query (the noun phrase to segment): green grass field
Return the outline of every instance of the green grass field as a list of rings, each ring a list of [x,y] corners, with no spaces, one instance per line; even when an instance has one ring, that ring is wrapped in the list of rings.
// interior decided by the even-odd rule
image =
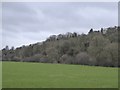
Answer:
[[[2,74],[3,75],[2,80],[3,78],[2,84],[3,88],[117,88],[118,86],[118,68],[102,67],[88,66],[78,65],[74,65],[56,64],[51,64],[35,63],[17,62],[3,62],[2,65],[3,69]]]

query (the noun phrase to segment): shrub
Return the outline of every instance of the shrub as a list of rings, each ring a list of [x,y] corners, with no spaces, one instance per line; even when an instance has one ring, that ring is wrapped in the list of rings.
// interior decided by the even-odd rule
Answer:
[[[75,65],[76,64],[89,64],[89,55],[85,52],[80,52],[80,53],[76,55]]]

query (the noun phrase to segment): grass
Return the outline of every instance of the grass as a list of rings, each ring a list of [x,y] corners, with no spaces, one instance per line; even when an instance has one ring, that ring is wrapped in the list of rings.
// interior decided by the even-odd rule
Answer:
[[[2,62],[0,60],[0,90],[2,89]]]
[[[35,63],[17,62],[4,62],[2,63],[3,69],[3,73],[2,71],[3,76],[2,87],[5,88],[117,88],[118,86],[118,68],[102,67],[89,66],[79,65],[73,65],[57,64],[53,64]]]

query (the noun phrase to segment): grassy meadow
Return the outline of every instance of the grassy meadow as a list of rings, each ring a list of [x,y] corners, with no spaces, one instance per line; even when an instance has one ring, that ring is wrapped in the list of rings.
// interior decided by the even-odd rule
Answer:
[[[2,89],[2,62],[0,60],[0,90]]]
[[[118,86],[118,68],[102,67],[93,66],[75,65],[56,64],[37,63],[16,62],[3,62],[2,65],[2,75],[3,75],[2,79],[3,79],[2,83],[2,87],[5,88],[117,88]]]

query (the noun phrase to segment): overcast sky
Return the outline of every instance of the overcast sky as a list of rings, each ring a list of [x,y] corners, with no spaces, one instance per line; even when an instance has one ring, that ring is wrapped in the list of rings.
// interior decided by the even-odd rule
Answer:
[[[112,26],[118,25],[118,9],[117,2],[115,3],[111,2],[102,2],[104,3],[97,2],[99,3],[91,2],[83,2],[85,3],[79,2],[74,3],[66,2],[58,2],[56,3],[52,2],[46,3],[38,2],[40,3],[27,2],[19,3],[21,2],[15,3],[8,2],[6,3],[2,3],[2,32],[3,38],[2,47],[4,47],[7,45],[11,47],[11,46],[18,47],[23,45],[27,45],[32,44],[38,42],[44,41],[45,39],[51,35],[57,35],[61,33],[71,32],[86,33],[90,30],[90,28],[96,29],[100,29],[102,27],[104,28]]]

